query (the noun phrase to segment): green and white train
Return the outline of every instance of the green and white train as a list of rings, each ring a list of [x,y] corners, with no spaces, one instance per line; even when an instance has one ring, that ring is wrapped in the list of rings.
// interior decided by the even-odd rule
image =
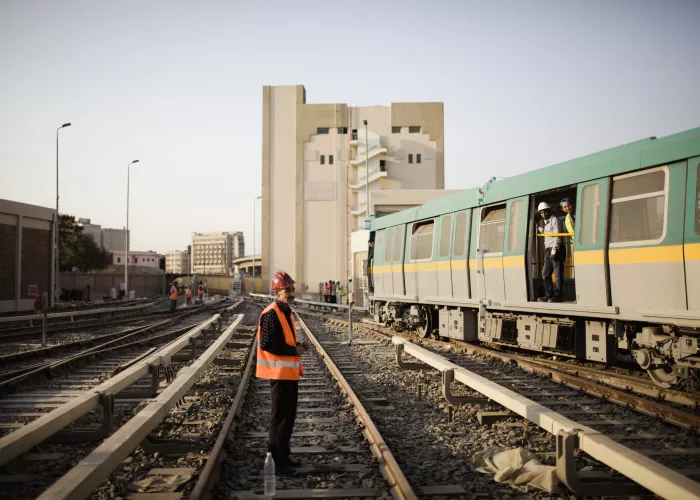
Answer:
[[[368,307],[377,321],[424,336],[433,334],[469,342],[477,340],[605,363],[637,362],[659,386],[698,386],[700,362],[700,132],[700,127],[660,139],[649,138],[499,181],[490,181],[483,187],[440,198],[414,208],[372,219],[367,225],[376,247],[369,267],[372,277]],[[564,302],[538,303],[542,288],[543,242],[537,235],[537,205],[544,201],[556,208],[564,196],[575,202],[575,235],[566,238],[568,249],[563,284]]]

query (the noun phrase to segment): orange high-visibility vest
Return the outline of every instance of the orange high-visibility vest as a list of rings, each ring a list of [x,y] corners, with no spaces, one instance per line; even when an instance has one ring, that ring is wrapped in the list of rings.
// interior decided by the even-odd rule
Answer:
[[[284,335],[286,344],[292,346],[296,346],[296,326],[293,317],[291,319],[291,326],[287,323],[286,318],[275,302],[272,302],[263,312],[258,321],[256,377],[265,379],[278,380],[298,380],[304,373],[300,356],[284,356],[276,355],[260,349],[260,332],[261,328],[260,324],[262,316],[271,310],[274,310],[281,325]]]
[[[192,297],[192,293],[190,289],[187,289],[186,292],[186,296],[187,298],[191,298]]]
[[[203,295],[204,293],[204,289],[203,285],[199,285],[198,289],[198,293],[199,295]]]
[[[177,288],[178,287],[172,286],[171,287],[170,300],[177,300],[178,293]]]

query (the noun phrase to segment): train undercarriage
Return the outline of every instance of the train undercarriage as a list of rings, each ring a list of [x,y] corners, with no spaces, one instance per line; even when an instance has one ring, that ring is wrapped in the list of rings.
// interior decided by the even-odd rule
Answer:
[[[616,365],[635,364],[647,372],[650,379],[659,387],[700,391],[700,328],[680,328],[670,325],[654,325],[595,318],[578,318],[536,315],[527,313],[480,311],[476,309],[396,302],[373,301],[370,309],[376,321],[400,332],[409,332],[424,338],[432,336],[471,342],[478,341],[584,360]]]

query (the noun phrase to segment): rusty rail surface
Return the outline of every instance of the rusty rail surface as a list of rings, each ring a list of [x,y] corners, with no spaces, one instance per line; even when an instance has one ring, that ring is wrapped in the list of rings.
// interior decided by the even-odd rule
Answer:
[[[337,381],[341,389],[353,404],[357,418],[364,427],[363,434],[370,444],[371,452],[378,460],[381,473],[390,484],[390,490],[394,498],[411,500],[418,498],[410,485],[393,455],[374,423],[350,385],[320,343],[315,337],[301,317],[297,313],[298,323],[314,345],[318,353]]]

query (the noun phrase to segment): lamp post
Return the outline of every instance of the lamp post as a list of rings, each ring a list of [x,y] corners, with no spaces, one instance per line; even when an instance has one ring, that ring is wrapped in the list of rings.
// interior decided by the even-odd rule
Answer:
[[[256,262],[255,255],[256,257],[255,236],[255,211],[256,203],[255,203],[257,200],[262,198],[262,196],[259,196],[254,199],[253,216],[253,249],[252,247],[253,253],[253,274],[252,276],[254,280],[255,276],[255,266]]]
[[[59,259],[60,249],[60,226],[59,203],[59,131],[63,128],[71,126],[71,123],[65,123],[56,129],[56,216],[55,239],[55,259],[54,298],[54,306],[58,299],[59,277],[60,257]]]
[[[130,167],[131,165],[139,162],[139,160],[137,159],[128,164],[127,171],[127,203],[126,226],[125,244],[126,242],[125,252],[125,300],[128,300],[129,287],[128,286],[128,264],[129,242],[129,193],[130,171]]]

